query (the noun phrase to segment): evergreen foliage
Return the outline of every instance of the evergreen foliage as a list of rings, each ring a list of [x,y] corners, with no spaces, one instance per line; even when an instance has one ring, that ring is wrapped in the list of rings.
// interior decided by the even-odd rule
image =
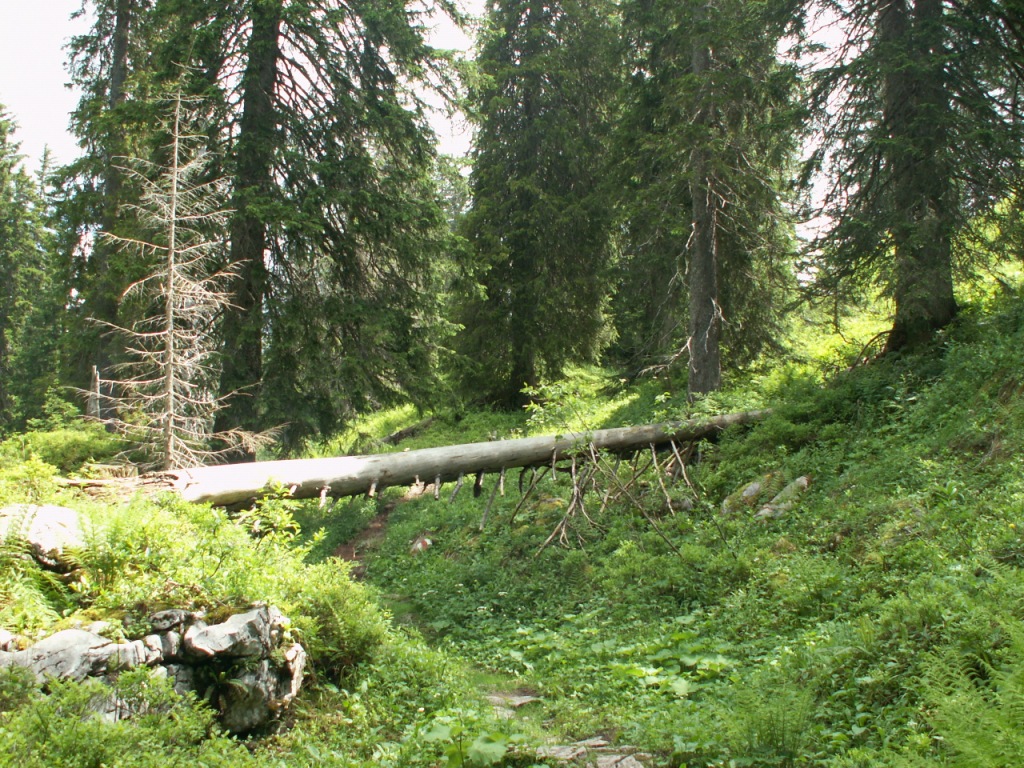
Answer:
[[[937,0],[900,0],[896,3],[865,0],[852,3],[810,3],[811,8],[823,8],[837,20],[846,37],[817,73],[812,98],[816,110],[819,143],[811,158],[809,170],[825,167],[831,180],[821,211],[832,221],[813,261],[822,288],[839,292],[844,285],[880,282],[895,301],[895,318],[886,348],[894,350],[927,342],[955,316],[954,267],[957,261],[969,266],[976,257],[959,246],[969,221],[1019,198],[1022,162],[1022,118],[1019,91],[1024,68],[1021,55],[1023,13],[1015,2],[947,3]]]
[[[607,268],[611,254],[609,197],[602,183],[610,115],[610,101],[617,78],[611,7],[599,0],[569,0],[552,4],[529,0],[501,0],[491,3],[478,60],[482,80],[471,98],[480,121],[471,176],[473,203],[463,228],[480,263],[482,296],[469,298],[460,319],[464,327],[458,346],[473,364],[462,382],[464,390],[476,397],[508,408],[525,403],[524,388],[535,387],[543,376],[558,377],[566,363],[593,360],[606,341]]]
[[[791,233],[785,214],[787,175],[799,128],[794,67],[779,60],[775,51],[791,20],[791,3],[679,3],[633,2],[624,5],[624,25],[630,72],[617,143],[623,194],[618,200],[625,235],[618,272],[619,288],[616,304],[620,342],[618,353],[634,371],[685,356],[690,362],[690,389],[694,393],[711,391],[719,387],[722,348],[728,351],[725,364],[735,368],[781,337],[779,320],[790,280]]]
[[[100,231],[131,239],[130,223],[118,218],[123,206],[137,201],[141,192],[122,176],[123,157],[147,157],[158,120],[148,90],[154,79],[148,62],[162,31],[148,23],[154,3],[150,0],[100,0],[84,4],[80,13],[90,12],[94,23],[90,32],[69,41],[68,72],[82,95],[71,119],[71,129],[83,151],[80,157],[56,173],[57,236],[65,267],[66,290],[76,298],[70,308],[65,354],[69,367],[67,383],[87,390],[96,368],[102,378],[111,378],[112,367],[124,359],[120,338],[107,332],[111,325],[129,326],[135,318],[120,316],[120,298],[126,287],[145,276],[145,265],[118,253],[113,245],[99,237]]]
[[[85,93],[75,124],[88,152],[69,172],[77,183],[64,208],[79,248],[82,235],[99,228],[123,238],[134,234],[112,224],[106,208],[138,197],[108,159],[114,155],[148,156],[141,148],[154,146],[144,128],[153,118],[144,98],[150,89],[191,67],[185,93],[203,93],[215,107],[209,140],[224,151],[224,171],[231,181],[230,263],[237,267],[223,329],[224,365],[219,393],[244,392],[218,419],[220,429],[289,421],[288,440],[334,428],[355,411],[429,389],[433,359],[445,333],[428,298],[435,295],[432,272],[445,253],[447,233],[430,178],[432,155],[422,101],[414,85],[448,91],[451,80],[446,58],[426,45],[419,14],[406,12],[402,3],[349,6],[329,0],[314,2],[131,3],[97,3],[94,30],[73,43],[73,74]],[[115,302],[124,288],[144,276],[95,245],[81,260],[82,316],[125,326],[96,302]],[[120,52],[131,74],[119,80]]]
[[[45,184],[49,171],[45,161],[38,181],[24,170],[17,143],[13,139],[14,123],[0,105],[0,433],[24,426],[27,419],[40,414],[46,392],[59,385],[57,346],[60,337],[62,306],[61,283],[53,255],[53,236],[46,226],[47,211],[41,184]]]
[[[1024,15],[1018,0],[622,0],[492,1],[470,96],[480,130],[467,185],[464,163],[433,156],[423,88],[453,96],[452,59],[425,44],[430,9],[398,0],[89,0],[95,26],[70,44],[72,78],[84,91],[73,121],[85,155],[59,174],[53,211],[47,166],[35,181],[23,171],[8,116],[0,118],[0,505],[62,503],[82,511],[86,541],[59,576],[37,565],[20,535],[27,518],[16,518],[0,542],[0,627],[22,633],[14,642],[103,619],[126,638],[144,635],[151,611],[174,606],[221,616],[263,600],[281,606],[310,656],[302,695],[274,732],[228,741],[205,706],[138,671],[113,684],[134,719],[105,723],[89,707],[110,688],[0,675],[0,765],[448,766],[541,764],[536,745],[598,737],[640,748],[655,767],[1015,765],[1021,758],[1024,574],[1024,309],[1019,282]],[[133,345],[164,373],[174,354],[197,378],[156,376],[133,418],[145,429],[204,436],[221,393],[245,391],[220,426],[288,423],[284,444],[293,450],[318,435],[325,455],[578,431],[771,406],[758,425],[660,455],[582,456],[551,468],[438,490],[440,502],[390,489],[340,504],[273,497],[231,512],[164,497],[108,503],[80,492],[60,475],[101,475],[125,444],[98,424],[82,425],[59,387],[130,360]],[[788,303],[794,275],[787,189],[806,105],[818,129],[804,181],[824,170],[832,181],[821,208],[830,226],[798,274],[819,293],[871,299],[878,283],[896,300],[888,356],[869,357],[885,312],[841,315],[847,336],[829,335],[822,308]],[[175,83],[210,110],[209,126],[195,133],[196,165],[169,149],[158,96]],[[631,373],[690,359],[685,391],[673,375],[630,381],[598,367],[572,367],[604,352]],[[777,343],[785,329],[800,354],[743,376],[721,377]],[[537,695],[504,721],[481,695],[496,691]],[[825,52],[806,33],[824,9],[843,40]],[[195,227],[195,255],[228,234],[225,250],[182,262],[182,217]],[[217,222],[202,192],[228,179],[229,223]],[[450,401],[450,383],[479,401],[528,408],[497,412]],[[160,422],[168,394],[204,403]],[[414,422],[417,434],[396,448],[384,437]],[[768,507],[798,477],[805,493]],[[127,344],[105,329],[133,327],[143,334]],[[996,282],[969,275],[979,265],[999,267]],[[362,585],[339,554],[356,552]]]

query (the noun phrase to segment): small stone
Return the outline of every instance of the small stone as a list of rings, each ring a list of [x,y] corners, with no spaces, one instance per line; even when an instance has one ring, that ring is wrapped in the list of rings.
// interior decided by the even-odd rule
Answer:
[[[540,701],[541,699],[535,696],[523,695],[515,695],[504,697],[505,703],[515,709],[517,709],[533,702]]]
[[[179,609],[169,609],[152,614],[149,619],[151,627],[157,632],[163,632],[173,629],[177,629],[187,622],[197,617],[190,612]]]
[[[179,657],[182,646],[182,637],[178,632],[168,631],[156,636],[160,638],[161,648],[161,652],[164,659],[174,659]]]
[[[754,515],[755,519],[763,520],[779,518],[794,507],[798,498],[810,486],[810,476],[801,476],[784,487],[769,503],[765,505]]]
[[[87,654],[93,661],[94,673],[115,672],[130,669],[147,664],[150,653],[143,642],[139,640],[123,643],[112,643],[108,640],[106,645],[90,650]]]
[[[173,690],[178,694],[183,696],[190,692],[194,692],[197,690],[196,683],[196,675],[193,667],[181,664],[170,664],[165,666],[167,673],[173,680]]]
[[[261,607],[245,613],[232,616],[223,623],[209,626],[192,625],[184,634],[184,643],[187,650],[195,655],[209,657],[217,655],[230,656],[248,656],[263,657],[268,655],[272,646],[271,639],[272,624],[275,617],[267,607]]]
[[[536,753],[539,758],[555,760],[567,762],[581,758],[586,756],[587,752],[585,748],[574,745],[565,745],[561,746],[542,746],[537,749]]]
[[[744,502],[748,502],[752,503],[751,500],[756,498],[760,493],[762,488],[762,481],[754,481],[741,490],[741,498]]]
[[[285,653],[286,669],[290,673],[289,692],[280,698],[284,705],[289,704],[297,695],[301,687],[307,655],[304,648],[300,644],[296,643],[291,646]]]
[[[86,630],[94,634],[101,635],[109,634],[113,628],[112,624],[108,621],[95,621],[85,627]]]
[[[632,755],[600,755],[597,759],[595,768],[644,768],[644,765]]]

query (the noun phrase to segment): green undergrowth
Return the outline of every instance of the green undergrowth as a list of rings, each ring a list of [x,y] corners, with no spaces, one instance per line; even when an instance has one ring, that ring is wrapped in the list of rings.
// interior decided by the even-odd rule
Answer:
[[[116,725],[92,718],[83,703],[100,694],[91,685],[52,686],[46,697],[18,676],[0,676],[0,764],[78,765],[436,766],[539,765],[533,746],[598,737],[645,751],[656,766],[1006,766],[1022,764],[1024,675],[1024,303],[1010,295],[973,302],[930,349],[871,360],[877,318],[846,323],[845,336],[808,333],[790,346],[803,352],[732,376],[723,392],[690,405],[682,382],[667,374],[630,383],[598,369],[580,369],[534,392],[534,405],[517,414],[455,408],[428,415],[409,407],[378,414],[313,450],[318,455],[388,451],[682,419],[768,406],[767,419],[680,450],[685,472],[670,452],[562,463],[555,472],[511,469],[484,477],[477,493],[471,478],[415,498],[398,489],[323,505],[276,496],[241,514],[166,499],[108,503],[79,497],[58,478],[108,461],[119,449],[104,435],[55,423],[0,444],[0,503],[67,503],[85,514],[87,541],[64,578],[40,570],[11,535],[0,544],[0,625],[30,638],[102,618],[131,638],[144,631],[147,612],[174,605],[207,611],[214,619],[262,600],[280,605],[310,653],[310,673],[299,700],[276,727],[242,742],[222,735],[204,702],[183,699],[143,674],[123,678],[123,697],[142,716]],[[484,694],[535,696],[508,720],[497,716]],[[758,512],[796,478],[807,478],[808,489],[771,514]],[[362,583],[332,554],[352,540],[360,541]],[[388,518],[377,541],[358,538],[377,516]],[[381,440],[417,423],[421,429],[395,446]],[[414,553],[411,544],[425,537],[432,545]]]
[[[540,697],[519,718],[562,740],[601,736],[649,750],[663,766],[824,765],[1011,765],[1020,762],[1019,707],[1024,667],[1018,624],[1024,611],[1024,458],[1024,307],[1015,296],[969,306],[933,347],[917,354],[860,362],[868,336],[832,347],[826,360],[760,371],[710,402],[688,407],[667,380],[629,387],[614,381],[559,384],[527,414],[523,433],[555,432],[767,406],[773,414],[753,428],[729,432],[713,444],[697,445],[684,478],[652,471],[633,472],[628,462],[605,456],[583,509],[573,508],[570,469],[544,478],[524,503],[519,491],[533,476],[510,471],[488,510],[497,477],[487,477],[477,498],[468,482],[452,502],[450,484],[439,503],[428,497],[400,503],[391,514],[388,536],[367,563],[367,578],[403,607],[434,645]],[[811,487],[777,518],[754,516],[770,495],[722,511],[722,502],[756,479],[773,492],[805,475]],[[430,550],[410,555],[410,543],[421,535],[432,539]],[[627,484],[630,488],[602,506],[604,493]]]
[[[296,519],[315,517],[316,504],[271,497],[247,512],[232,513],[171,498],[102,501],[79,496],[57,481],[58,469],[33,455],[2,470],[3,503],[69,505],[80,512],[85,544],[67,553],[64,574],[42,570],[18,535],[31,522],[24,506],[0,544],[0,627],[16,634],[21,648],[58,630],[106,622],[104,634],[114,640],[135,639],[149,633],[148,615],[170,606],[204,612],[208,622],[218,622],[257,603],[274,603],[290,619],[289,638],[301,642],[309,654],[301,699],[272,726],[244,741],[222,734],[206,701],[178,696],[165,681],[144,670],[122,675],[112,691],[100,682],[50,684],[44,693],[17,671],[0,671],[0,765],[82,768],[177,765],[238,766],[433,766],[455,754],[468,758],[472,747],[486,756],[504,755],[513,745],[465,677],[463,664],[445,651],[429,648],[415,631],[395,625],[373,589],[352,579],[348,563],[313,555],[323,536],[302,534]],[[114,724],[96,714],[95,705],[112,697],[133,717]],[[457,736],[442,739],[438,726],[464,722]]]

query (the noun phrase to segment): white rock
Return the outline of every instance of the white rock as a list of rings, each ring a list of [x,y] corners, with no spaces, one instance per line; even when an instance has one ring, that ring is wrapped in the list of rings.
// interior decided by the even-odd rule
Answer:
[[[168,609],[152,614],[149,620],[154,631],[159,632],[163,632],[172,629],[177,629],[187,623],[191,623],[201,618],[199,615],[180,609]]]
[[[232,616],[225,622],[209,626],[192,625],[185,633],[184,642],[186,650],[195,655],[209,657],[216,655],[231,656],[247,656],[266,657],[272,648],[272,632],[276,620],[280,622],[280,612],[264,606],[245,613]]]
[[[644,768],[643,764],[631,755],[603,755],[597,757],[596,768]]]
[[[53,568],[59,564],[66,550],[85,546],[78,512],[69,508],[52,505],[15,504],[0,509],[0,540],[14,535],[24,540],[30,545],[34,557]]]
[[[14,664],[30,669],[41,683],[51,678],[70,679],[79,681],[93,674],[104,671],[101,666],[97,667],[97,651],[103,647],[111,645],[111,641],[93,633],[78,629],[68,629],[54,634],[25,650],[12,654]]]
[[[15,648],[17,643],[17,639],[15,635],[5,629],[0,628],[0,651],[9,651]]]
[[[587,752],[586,748],[572,745],[568,746],[544,746],[537,748],[536,753],[539,758],[566,762],[579,759],[586,756]]]
[[[754,519],[766,520],[780,517],[793,508],[800,496],[809,486],[811,481],[809,476],[801,476],[784,487],[769,503],[765,505],[754,515]]]
[[[302,684],[307,655],[304,648],[296,642],[285,653],[286,666],[290,676],[287,693],[280,697],[281,704],[288,705],[297,696]]]

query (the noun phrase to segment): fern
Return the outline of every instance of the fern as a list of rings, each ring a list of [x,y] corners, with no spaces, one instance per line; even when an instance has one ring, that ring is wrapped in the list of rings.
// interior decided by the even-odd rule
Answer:
[[[1024,640],[1024,632],[1013,619],[999,621],[999,626],[1009,640],[1002,663],[994,663],[974,655],[966,656],[949,651],[933,658],[924,682],[924,693],[933,713],[931,719],[940,737],[955,757],[950,764],[967,768],[1003,768],[1007,766],[1024,765]]]
[[[26,506],[22,512],[9,519],[6,531],[0,535],[0,626],[17,633],[31,633],[50,626],[60,618],[58,607],[64,603],[68,594],[65,586],[56,574],[42,568],[32,556],[31,547],[24,536],[34,514],[32,507]]]

